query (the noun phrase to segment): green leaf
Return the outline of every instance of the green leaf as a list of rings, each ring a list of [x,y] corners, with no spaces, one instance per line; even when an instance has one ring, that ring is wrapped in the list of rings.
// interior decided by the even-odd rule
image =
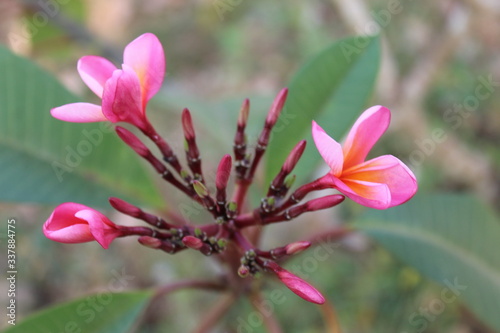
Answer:
[[[53,204],[65,201],[77,201],[83,204],[103,206],[107,204],[107,197],[114,195],[123,196],[134,201],[145,201],[152,205],[160,205],[158,192],[145,168],[145,164],[134,154],[132,150],[119,140],[108,123],[81,124],[69,123],[52,118],[49,112],[51,108],[79,100],[66,90],[57,80],[28,60],[15,55],[5,48],[0,46],[0,189],[0,200],[9,201]]]
[[[416,196],[407,204],[383,211],[368,211],[355,225],[375,239],[405,262],[414,267],[422,274],[444,285],[461,301],[465,302],[476,315],[497,330],[500,330],[500,317],[497,312],[500,307],[500,260],[498,254],[498,247],[500,236],[500,223],[492,210],[470,195],[427,195]],[[453,289],[450,284],[464,286]],[[447,292],[448,296],[453,295]]]
[[[330,135],[338,140],[344,135],[363,109],[372,93],[379,66],[380,54],[380,45],[378,37],[354,37],[338,41],[320,53],[304,65],[292,79],[289,85],[289,91],[288,98],[279,120],[273,130],[266,161],[266,178],[268,182],[276,175],[292,148],[303,138],[309,138],[309,144],[296,170],[298,178],[308,177],[314,168],[321,160],[311,140],[311,121],[316,120]]]
[[[89,332],[96,333],[123,332],[128,332],[145,309],[151,298],[152,292],[148,291],[117,293],[111,293],[110,291],[88,296],[49,308],[45,309],[26,318],[5,331],[3,333],[24,333],[28,332],[37,333]]]

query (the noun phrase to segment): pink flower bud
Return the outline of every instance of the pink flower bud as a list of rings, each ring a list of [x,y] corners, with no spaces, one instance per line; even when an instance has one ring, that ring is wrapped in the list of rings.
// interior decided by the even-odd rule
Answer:
[[[248,267],[243,265],[238,268],[238,274],[241,278],[245,278],[249,276],[250,275],[250,271]]]
[[[110,203],[113,208],[122,213],[129,215],[129,216],[138,217],[141,215],[142,211],[137,207],[121,199],[114,197],[110,197],[109,200]]]
[[[318,304],[323,304],[325,300],[321,293],[307,282],[286,270],[281,267],[274,262],[270,261],[266,261],[265,267],[272,270],[285,285],[293,292],[300,297],[307,301]]]
[[[301,157],[305,149],[306,145],[306,140],[302,140],[296,145],[290,153],[285,162],[282,169],[285,174],[289,174],[294,168]]]
[[[194,139],[195,137],[194,127],[193,127],[191,115],[188,109],[186,108],[185,108],[182,113],[182,125],[184,133],[186,140],[190,141]]]
[[[188,247],[192,249],[198,250],[202,248],[204,244],[202,240],[193,236],[185,236],[184,238],[183,236],[182,242]]]
[[[227,186],[227,185],[231,171],[232,164],[232,160],[230,155],[226,154],[221,160],[218,166],[217,172],[216,175],[216,188],[219,190],[224,190]]]
[[[123,127],[117,126],[116,129],[118,136],[140,156],[145,157],[151,154],[148,148],[131,132]]]
[[[147,247],[155,249],[159,249],[161,247],[162,243],[159,239],[148,236],[142,236],[138,238],[138,242],[143,245]]]
[[[275,99],[272,104],[269,112],[266,119],[266,125],[269,127],[273,127],[276,122],[282,110],[286,100],[288,92],[288,88],[283,88],[279,93]]]
[[[76,203],[69,202],[58,205],[43,226],[44,235],[48,238],[55,241],[63,243],[81,243],[96,240],[103,248],[107,249],[112,241],[123,234],[119,227],[112,222],[105,216],[99,212],[86,206]]]
[[[296,242],[289,244],[285,247],[286,254],[289,255],[297,254],[303,251],[311,246],[311,243],[306,241],[299,241],[301,242]]]
[[[339,204],[344,201],[345,197],[343,195],[339,194],[333,194],[335,195],[330,195],[308,201],[305,205],[307,207],[307,211],[315,211],[330,208]]]

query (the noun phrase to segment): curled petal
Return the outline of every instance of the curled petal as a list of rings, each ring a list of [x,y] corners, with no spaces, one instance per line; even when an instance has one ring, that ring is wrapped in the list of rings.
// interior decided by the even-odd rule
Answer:
[[[107,217],[100,213],[92,209],[84,209],[86,210],[81,210],[76,213],[75,216],[87,222],[89,226],[91,234],[93,235],[95,240],[105,249],[107,249],[112,241],[117,237],[121,235],[120,231],[114,223],[110,221]]]
[[[332,138],[314,121],[312,123],[312,133],[313,139],[318,150],[321,155],[327,164],[331,169],[332,175],[339,176],[342,172],[344,159],[341,145]]]
[[[98,56],[83,56],[78,62],[77,68],[80,75],[82,79],[87,85],[98,97],[102,98],[104,86],[106,82],[112,75],[115,69],[116,71],[116,66],[106,59]]]
[[[112,76],[107,82],[105,86],[102,103],[102,109],[103,113],[110,121],[115,122],[121,121],[130,123],[140,128],[144,128],[145,118],[142,107],[141,100],[139,79],[133,70],[125,66],[123,70],[115,70]]]
[[[352,200],[364,206],[379,209],[385,209],[391,206],[391,195],[389,187],[385,184],[381,183],[376,183],[359,180],[341,179],[332,176],[333,182],[333,186]]]
[[[410,169],[402,162],[397,158],[391,155],[385,155],[365,162],[344,173],[343,180],[362,181],[374,183],[379,183],[387,185],[390,193],[391,199],[388,207],[399,205],[409,200],[416,192],[418,187],[416,178]]]
[[[140,83],[142,99],[142,106],[144,107],[151,97],[158,92],[162,85],[165,73],[165,58],[163,49],[161,44],[157,37],[150,33],[145,33],[127,45],[124,51],[124,64],[131,67],[138,76]]]
[[[104,121],[108,120],[104,115],[100,106],[94,104],[86,103],[71,103],[73,104],[68,104],[58,107],[51,109],[51,115],[55,118],[65,121],[70,122],[75,122],[79,123]]]
[[[53,212],[44,224],[43,227],[43,232],[46,237],[52,240],[63,243],[79,243],[92,241],[94,240],[87,222],[76,217],[75,216],[76,212],[83,209],[88,209],[88,207],[80,204],[68,202],[57,206]]]
[[[363,162],[371,149],[381,136],[387,129],[389,125],[391,116],[390,110],[382,106],[373,106],[365,111],[357,120],[349,133],[343,146],[344,154],[344,169],[347,169],[355,165]]]

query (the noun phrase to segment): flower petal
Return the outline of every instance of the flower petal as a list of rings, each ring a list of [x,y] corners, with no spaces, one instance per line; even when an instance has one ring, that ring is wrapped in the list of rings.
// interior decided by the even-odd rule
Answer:
[[[312,123],[312,133],[313,139],[318,150],[320,154],[331,169],[331,171],[334,176],[340,176],[343,167],[344,159],[341,145],[332,138],[314,121]]]
[[[63,229],[55,230],[44,229],[44,234],[47,238],[57,242],[64,243],[80,243],[94,241],[94,237],[91,233],[88,224],[75,224],[64,228]]]
[[[307,301],[318,304],[323,304],[325,301],[325,299],[321,293],[311,285],[307,282],[295,275],[291,273],[284,269],[276,271],[278,277],[290,290],[300,297]]]
[[[75,213],[83,209],[88,209],[88,207],[77,203],[67,202],[69,203],[64,203],[56,207],[53,212],[44,224],[43,227],[43,232],[47,238],[56,241],[66,243],[76,243],[92,241],[94,238],[91,234],[87,222],[76,217],[75,218]]]
[[[96,56],[83,56],[78,62],[77,68],[80,75],[82,79],[87,85],[98,97],[102,98],[104,86],[106,82],[112,75],[114,70],[116,70],[116,66],[106,59],[102,57]]]
[[[73,104],[68,104],[58,107],[52,109],[51,114],[53,117],[63,121],[80,123],[104,121],[108,120],[104,115],[100,106],[94,104],[86,103],[71,103]]]
[[[397,158],[391,155],[384,155],[365,162],[346,172],[342,176],[342,180],[360,180],[368,182],[385,184],[388,186],[391,196],[391,201],[389,207],[399,205],[409,200],[416,192],[418,187],[416,178],[410,169],[402,162]]]
[[[364,206],[377,209],[385,209],[389,207],[391,202],[391,194],[389,188],[386,184],[376,183],[358,180],[340,179],[333,177],[334,187],[344,194],[352,200]]]
[[[120,232],[114,223],[110,221],[107,217],[97,211],[91,209],[88,209],[79,211],[74,215],[77,217],[88,222],[89,228],[91,233],[97,242],[105,249],[107,249],[112,241],[117,237],[120,236]]]
[[[123,70],[115,70],[111,78],[106,83],[103,96],[102,105],[102,109],[105,116],[112,122],[120,122],[118,121],[128,122],[139,127],[143,126],[144,118],[142,107],[139,81],[135,72],[126,66]]]
[[[363,162],[371,149],[388,127],[390,122],[391,115],[390,110],[382,106],[373,106],[365,111],[357,120],[350,131],[343,146],[344,154],[344,169],[347,169],[355,165]]]
[[[161,43],[155,35],[150,33],[147,33],[140,36],[126,46],[124,53],[124,64],[130,66],[136,73],[140,82],[142,97],[142,104],[144,108],[151,97],[158,92],[162,85],[165,73],[165,55]]]

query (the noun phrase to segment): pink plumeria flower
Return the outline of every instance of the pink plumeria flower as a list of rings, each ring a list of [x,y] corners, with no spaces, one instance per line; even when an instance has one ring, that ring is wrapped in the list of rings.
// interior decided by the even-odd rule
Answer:
[[[51,110],[52,116],[63,121],[74,122],[92,122],[105,121],[130,123],[139,128],[144,132],[149,130],[150,125],[146,117],[146,106],[148,102],[160,89],[164,78],[165,70],[165,59],[163,49],[157,37],[149,32],[140,36],[126,46],[124,52],[122,69],[118,68],[105,58],[91,55],[82,57],[77,64],[78,71],[82,79],[95,94],[102,99],[102,106],[88,103],[76,103],[64,105]]]
[[[112,241],[117,237],[124,235],[119,227],[112,222],[105,216],[99,212],[82,204],[69,202],[58,205],[43,226],[43,231],[46,237],[52,240],[63,243],[80,243],[92,241],[97,241],[103,248],[107,249]]]
[[[384,209],[402,204],[410,199],[417,192],[417,184],[415,176],[409,168],[397,158],[391,155],[385,155],[365,161],[370,150],[389,126],[391,114],[389,109],[382,106],[373,106],[364,112],[357,120],[349,133],[343,147],[331,137],[313,120],[312,129],[312,135],[317,148],[331,171],[321,179],[330,186],[338,190],[354,201],[365,206],[378,209]]]

